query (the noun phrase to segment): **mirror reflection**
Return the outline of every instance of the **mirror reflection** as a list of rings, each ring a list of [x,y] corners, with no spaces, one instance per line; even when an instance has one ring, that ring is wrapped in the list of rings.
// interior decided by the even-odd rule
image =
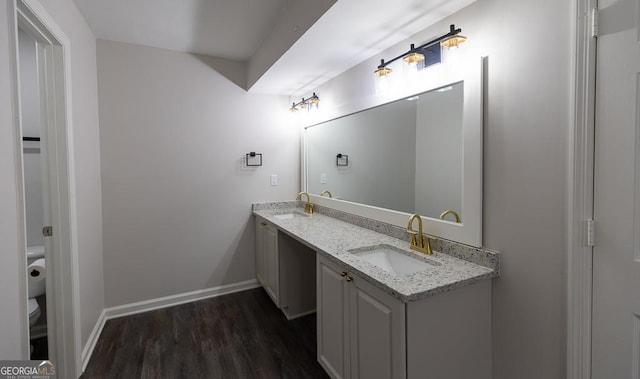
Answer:
[[[463,160],[463,106],[464,82],[458,82],[443,87],[306,128],[306,175],[308,193],[409,213],[416,213],[433,218],[438,218],[447,211],[454,211],[442,216],[447,220],[455,222],[457,214],[464,223],[462,210]]]

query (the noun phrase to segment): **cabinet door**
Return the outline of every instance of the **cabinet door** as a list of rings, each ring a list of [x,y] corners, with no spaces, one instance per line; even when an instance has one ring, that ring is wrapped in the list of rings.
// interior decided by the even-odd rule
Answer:
[[[265,288],[267,284],[266,271],[266,229],[267,223],[263,220],[259,218],[256,218],[256,230],[255,251],[256,255],[255,259],[256,271],[256,278],[259,283]]]
[[[278,260],[277,237],[277,230],[272,225],[268,224],[265,228],[265,249],[266,271],[266,284],[265,289],[276,305],[279,309],[279,283]]]
[[[348,322],[348,288],[345,279],[347,272],[318,254],[316,263],[317,297],[317,353],[318,361],[329,375],[333,378],[350,378]]]
[[[367,379],[382,378],[395,379],[406,378],[406,367],[405,304],[390,295],[359,278],[350,274],[347,278],[349,282],[349,303],[351,348],[351,377]]]

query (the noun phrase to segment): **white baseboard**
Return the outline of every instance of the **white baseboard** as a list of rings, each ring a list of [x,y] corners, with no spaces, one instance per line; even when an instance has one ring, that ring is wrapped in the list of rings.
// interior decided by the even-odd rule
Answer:
[[[317,310],[315,309],[309,311],[294,315],[288,315],[284,312],[282,313],[285,313],[285,316],[287,319],[289,321],[306,316],[317,312]]]
[[[200,290],[132,303],[104,309],[97,322],[82,353],[82,371],[84,371],[90,359],[106,321],[116,318],[145,312],[201,300],[256,288],[260,287],[259,283],[255,279],[247,281]]]
[[[111,319],[145,312],[177,305],[219,296],[256,288],[260,286],[255,279],[247,281],[200,290],[184,293],[122,305],[105,309],[106,317],[107,321]]]
[[[104,309],[98,318],[98,319],[81,354],[82,364],[82,371],[83,373],[91,357],[105,324],[106,320],[106,314]]]

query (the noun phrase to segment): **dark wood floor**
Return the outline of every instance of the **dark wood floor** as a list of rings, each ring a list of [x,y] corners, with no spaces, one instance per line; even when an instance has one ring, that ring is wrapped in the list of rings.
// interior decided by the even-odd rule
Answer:
[[[297,378],[328,378],[316,359],[316,319],[314,314],[290,321],[275,306],[263,289],[259,288],[224,296],[111,320],[106,323],[89,363],[82,378]]]

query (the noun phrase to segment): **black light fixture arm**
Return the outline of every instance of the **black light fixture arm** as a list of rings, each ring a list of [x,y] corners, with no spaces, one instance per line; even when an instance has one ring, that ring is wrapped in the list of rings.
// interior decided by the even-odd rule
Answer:
[[[411,44],[410,50],[390,60],[386,61],[383,59],[381,59],[381,63],[378,67],[379,70],[394,62],[412,53],[420,53],[424,49],[451,37],[459,34],[463,31],[460,28],[456,29],[454,24],[451,24],[449,32],[441,36],[421,45],[417,47],[413,44]]]

